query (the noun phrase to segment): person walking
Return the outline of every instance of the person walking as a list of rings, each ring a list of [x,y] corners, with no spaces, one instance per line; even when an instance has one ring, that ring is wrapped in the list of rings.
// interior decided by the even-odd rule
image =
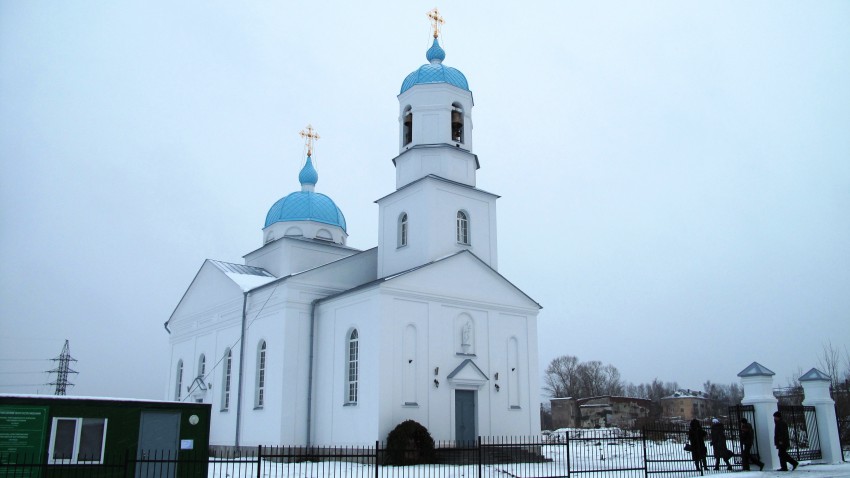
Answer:
[[[749,471],[751,462],[759,467],[759,471],[762,471],[765,466],[758,455],[752,454],[752,447],[754,443],[754,431],[752,426],[746,418],[741,418],[740,435],[742,454],[742,469],[745,471]]]
[[[789,433],[787,424],[782,418],[781,413],[778,411],[773,414],[775,426],[774,439],[774,444],[777,449],[780,463],[780,468],[776,471],[788,471],[787,465],[789,462],[792,466],[792,470],[796,469],[799,463],[799,462],[789,455],[787,451],[790,445]]]
[[[688,437],[691,447],[692,458],[697,470],[702,476],[703,470],[708,469],[706,461],[707,449],[705,443],[706,432],[705,432],[697,419],[693,419],[690,423],[690,427],[688,431]]]
[[[728,449],[726,443],[725,428],[718,418],[713,418],[710,430],[711,443],[715,460],[714,470],[718,470],[721,458],[726,464],[726,468],[729,472],[733,469],[730,460],[732,453]]]

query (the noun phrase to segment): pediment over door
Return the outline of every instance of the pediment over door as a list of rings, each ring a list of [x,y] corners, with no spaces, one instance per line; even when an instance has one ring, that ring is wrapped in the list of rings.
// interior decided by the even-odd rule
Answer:
[[[489,379],[474,362],[472,359],[466,359],[453,370],[447,377],[451,386],[456,387],[474,387],[479,388],[485,384]]]

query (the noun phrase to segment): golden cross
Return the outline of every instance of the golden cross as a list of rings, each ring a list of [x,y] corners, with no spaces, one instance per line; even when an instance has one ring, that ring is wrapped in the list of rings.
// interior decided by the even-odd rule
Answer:
[[[433,35],[435,39],[439,36],[440,26],[445,23],[444,19],[440,16],[437,7],[427,13],[427,17],[430,19],[434,30]]]
[[[308,124],[305,129],[299,132],[299,135],[306,140],[307,152],[307,156],[311,156],[313,148],[314,141],[320,139],[320,136],[318,135],[310,124]]]

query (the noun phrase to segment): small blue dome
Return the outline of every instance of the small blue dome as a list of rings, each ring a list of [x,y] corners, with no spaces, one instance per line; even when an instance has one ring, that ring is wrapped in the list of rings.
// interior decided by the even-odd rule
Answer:
[[[435,37],[433,44],[426,53],[426,58],[429,62],[433,62],[438,59],[441,63],[445,58],[445,52],[439,44]]]
[[[420,84],[426,84],[447,83],[462,89],[469,91],[468,83],[466,78],[460,70],[442,65],[442,62],[445,58],[445,52],[440,46],[435,37],[433,44],[426,53],[426,58],[429,62],[407,76],[403,82],[400,93],[403,93],[415,85]]]
[[[346,222],[343,214],[331,198],[323,194],[310,191],[296,191],[277,201],[270,209],[267,215],[264,228],[277,222],[296,221],[313,221],[339,227],[346,231]]]
[[[308,154],[306,162],[299,174],[299,181],[302,185],[315,185],[318,180],[318,175],[312,163],[311,157]]]

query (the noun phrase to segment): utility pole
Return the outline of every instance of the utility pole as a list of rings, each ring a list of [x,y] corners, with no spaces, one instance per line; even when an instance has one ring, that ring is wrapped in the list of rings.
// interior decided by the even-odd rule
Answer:
[[[61,353],[59,357],[50,359],[55,362],[58,362],[58,366],[52,370],[48,371],[48,373],[56,373],[57,375],[55,382],[52,382],[47,385],[55,385],[55,395],[66,395],[66,390],[67,386],[74,386],[74,384],[68,382],[68,375],[72,373],[77,374],[77,371],[70,369],[70,362],[76,362],[77,360],[71,357],[69,349],[69,341],[66,339]]]

